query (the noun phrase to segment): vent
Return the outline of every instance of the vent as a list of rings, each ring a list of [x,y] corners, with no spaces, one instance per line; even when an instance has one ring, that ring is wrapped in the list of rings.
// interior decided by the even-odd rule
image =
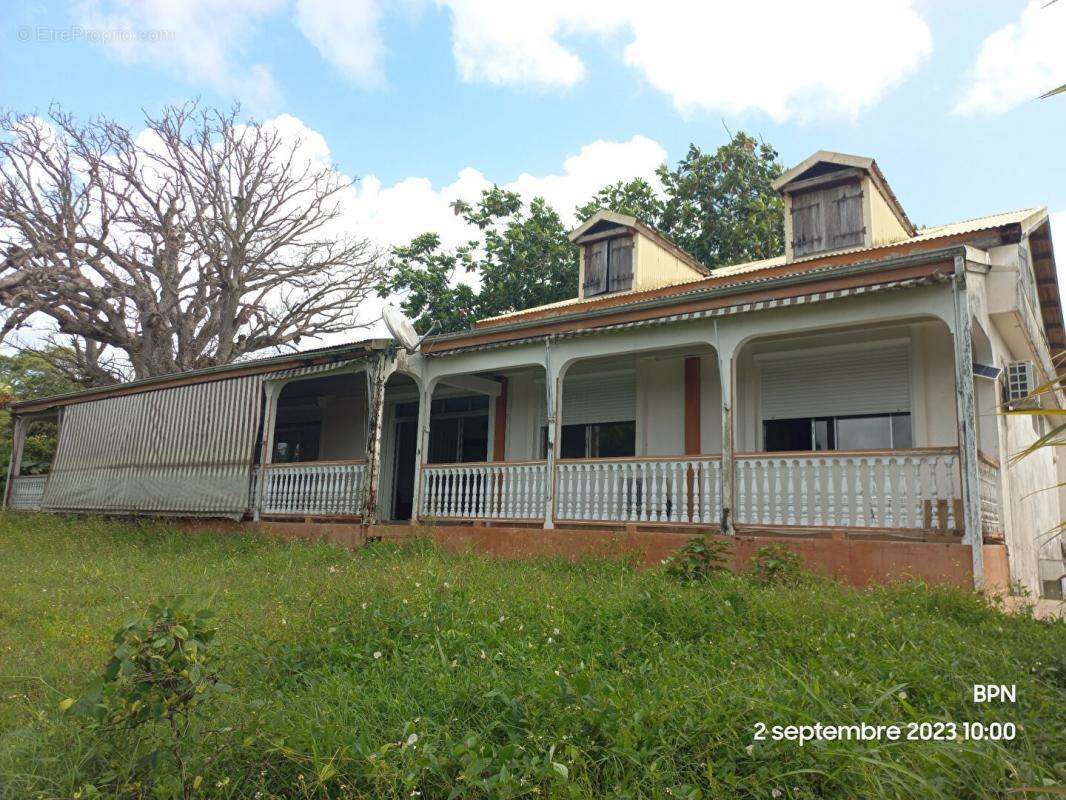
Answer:
[[[1023,405],[1035,405],[1038,399],[1031,396],[1036,387],[1035,383],[1033,362],[1023,361],[1025,362],[1009,362],[1007,369],[1007,400],[1009,404],[1018,406]]]

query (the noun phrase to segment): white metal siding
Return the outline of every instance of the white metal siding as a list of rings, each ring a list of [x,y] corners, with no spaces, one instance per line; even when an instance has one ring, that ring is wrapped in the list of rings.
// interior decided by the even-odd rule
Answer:
[[[835,416],[910,411],[910,348],[908,342],[894,342],[858,347],[836,348],[759,356],[761,416],[763,420],[821,416]]]
[[[172,513],[239,516],[247,509],[251,462],[260,418],[262,374],[164,389],[76,404],[67,408],[61,426],[57,453],[42,506],[51,510],[78,510],[135,513]]]

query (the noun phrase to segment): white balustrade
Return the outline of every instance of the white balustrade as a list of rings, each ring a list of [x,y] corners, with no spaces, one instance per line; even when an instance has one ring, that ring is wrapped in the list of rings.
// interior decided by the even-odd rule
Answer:
[[[13,509],[30,510],[40,509],[48,477],[47,475],[29,475],[27,476],[16,476],[11,478],[12,483],[9,498],[9,507]]]
[[[979,453],[978,462],[978,468],[981,524],[984,533],[1003,533],[1000,514],[1001,496],[1000,469],[998,462],[983,453]]]
[[[265,470],[266,478],[263,495],[262,513],[266,515],[360,515],[363,510],[361,506],[361,489],[367,463],[360,462],[311,462],[269,465]],[[255,498],[256,488],[253,481],[252,497]]]
[[[555,519],[570,521],[604,521],[637,523],[718,524],[721,500],[720,457],[682,457],[607,460],[569,460],[556,462]]]
[[[547,490],[546,462],[541,461],[516,463],[498,462],[437,465],[423,465],[422,470],[420,509],[419,514],[422,519],[446,518],[463,519],[526,520],[544,519]]]
[[[957,451],[951,448],[884,452],[832,452],[738,455],[735,460],[737,493],[735,515],[739,525],[851,527],[961,531],[963,524],[959,511],[961,504],[961,486]]]

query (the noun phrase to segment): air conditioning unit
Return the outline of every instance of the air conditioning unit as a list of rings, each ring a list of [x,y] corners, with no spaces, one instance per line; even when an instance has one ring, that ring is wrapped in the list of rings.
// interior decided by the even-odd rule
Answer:
[[[1006,391],[1008,404],[1014,407],[1030,407],[1039,405],[1039,398],[1030,397],[1036,388],[1036,382],[1034,364],[1029,361],[1009,362],[1006,373]]]

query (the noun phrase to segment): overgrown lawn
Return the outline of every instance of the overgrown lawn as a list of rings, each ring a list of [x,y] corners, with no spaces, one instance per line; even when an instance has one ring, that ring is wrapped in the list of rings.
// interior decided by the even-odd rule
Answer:
[[[149,796],[168,784],[167,763],[138,775],[139,741],[130,735],[118,742],[119,761],[103,759],[100,738],[58,711],[61,700],[78,695],[102,669],[116,628],[159,596],[178,594],[217,608],[223,679],[236,690],[219,698],[190,745],[190,761],[205,764],[199,797],[411,797],[1002,798],[1012,789],[1066,784],[1066,624],[1004,615],[970,593],[908,584],[862,592],[818,580],[785,589],[727,575],[699,585],[681,585],[659,570],[637,571],[620,562],[513,562],[444,554],[425,544],[399,549],[376,544],[357,552],[227,534],[184,534],[156,521],[139,524],[10,513],[0,517],[0,798],[90,796],[124,786],[124,796]],[[1019,735],[1011,742],[939,741],[793,743],[753,740],[755,725],[927,722],[1014,721]],[[1017,704],[974,705],[973,683],[1017,684]]]

